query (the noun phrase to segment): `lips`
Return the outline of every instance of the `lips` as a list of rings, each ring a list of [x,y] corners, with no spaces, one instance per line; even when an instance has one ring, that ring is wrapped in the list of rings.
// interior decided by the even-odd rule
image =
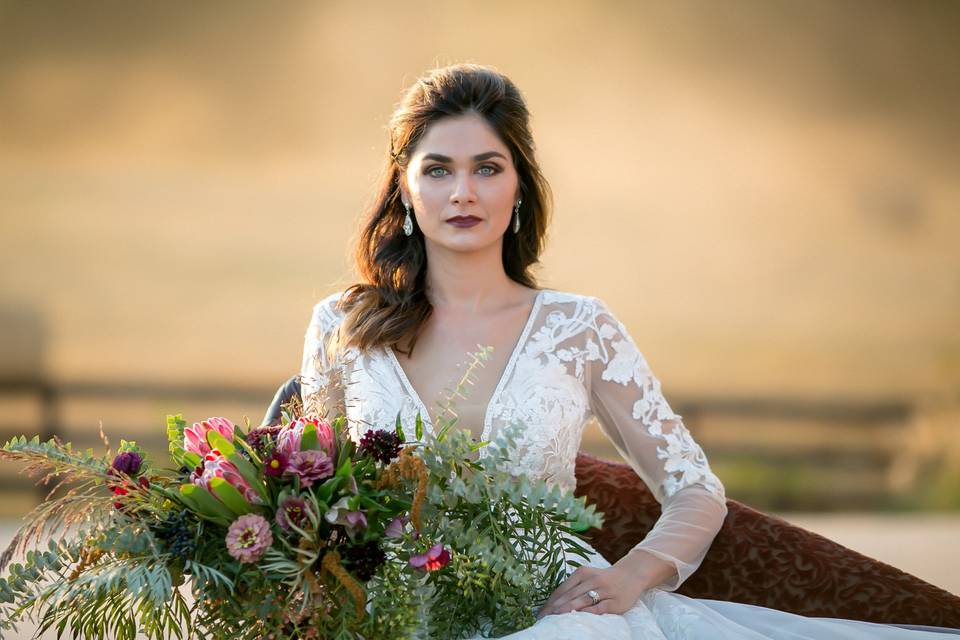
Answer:
[[[467,216],[455,216],[447,219],[446,222],[452,226],[464,228],[467,227],[471,227],[479,223],[482,219],[469,215]]]

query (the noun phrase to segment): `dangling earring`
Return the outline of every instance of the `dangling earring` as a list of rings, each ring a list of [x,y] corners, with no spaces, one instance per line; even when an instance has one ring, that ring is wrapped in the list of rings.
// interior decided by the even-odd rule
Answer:
[[[413,224],[410,213],[411,209],[409,204],[404,203],[406,213],[403,224],[403,230],[406,236],[411,236],[413,232]]]
[[[518,201],[514,209],[514,216],[513,231],[515,234],[518,233],[520,226],[519,210],[522,200],[518,200]]]

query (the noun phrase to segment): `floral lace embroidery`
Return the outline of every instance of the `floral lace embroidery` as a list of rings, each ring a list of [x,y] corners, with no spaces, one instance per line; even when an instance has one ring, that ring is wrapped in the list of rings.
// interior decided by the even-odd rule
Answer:
[[[625,386],[633,383],[640,391],[641,397],[632,406],[632,417],[642,423],[649,434],[665,440],[665,446],[657,446],[658,458],[664,460],[664,471],[668,474],[663,481],[663,489],[665,496],[669,497],[685,486],[700,484],[719,496],[724,496],[724,489],[718,478],[712,473],[702,448],[697,444],[684,424],[680,415],[674,413],[661,391],[660,381],[654,376],[645,358],[638,349],[621,322],[604,309],[597,316],[604,315],[613,323],[604,323],[597,331],[604,340],[609,340],[615,355],[609,360],[601,376],[602,380],[615,382]]]
[[[519,451],[512,470],[570,490],[575,487],[575,462],[584,426],[592,415],[588,375],[591,364],[603,366],[598,384],[609,383],[633,388],[631,416],[648,435],[657,439],[657,458],[663,461],[662,472],[651,475],[662,478],[662,486],[650,488],[668,498],[687,485],[700,484],[722,499],[723,486],[710,469],[704,454],[678,416],[671,409],[647,363],[622,324],[606,309],[600,299],[550,290],[541,291],[540,310],[527,326],[525,342],[514,351],[514,359],[488,406],[489,439],[495,438],[498,428],[518,421],[527,427],[518,441]],[[411,424],[421,408],[402,380],[402,372],[382,349],[365,354],[350,353],[336,363],[346,384],[344,389],[347,417],[357,434],[368,428],[392,429],[398,415],[405,424]],[[326,298],[317,305],[307,337],[302,375],[322,384],[327,378],[323,368],[330,366],[320,352],[324,336],[335,329],[342,316],[335,308],[339,293]],[[317,392],[316,384],[305,385],[304,395]],[[620,424],[615,427],[627,431],[633,426]],[[428,429],[430,416],[424,416]]]

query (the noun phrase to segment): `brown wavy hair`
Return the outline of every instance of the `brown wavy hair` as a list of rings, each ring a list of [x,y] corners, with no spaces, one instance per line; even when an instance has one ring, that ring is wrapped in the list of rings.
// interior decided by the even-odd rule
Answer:
[[[401,199],[400,180],[418,144],[431,124],[445,117],[476,113],[483,117],[510,151],[518,177],[522,202],[520,212],[522,223],[517,234],[510,227],[505,234],[502,252],[503,265],[508,278],[531,288],[539,288],[530,268],[538,263],[544,245],[552,204],[551,191],[536,159],[527,106],[520,92],[510,79],[491,67],[465,63],[434,69],[418,79],[404,94],[389,123],[390,146],[386,160],[386,168],[375,199],[363,218],[355,253],[355,263],[361,282],[347,288],[339,305],[346,313],[333,348],[355,346],[362,351],[385,344],[403,353],[412,353],[417,337],[433,310],[425,292],[427,261],[423,234],[415,223],[412,236],[406,236],[402,229],[405,212]],[[409,344],[409,351],[402,351],[402,344]]]

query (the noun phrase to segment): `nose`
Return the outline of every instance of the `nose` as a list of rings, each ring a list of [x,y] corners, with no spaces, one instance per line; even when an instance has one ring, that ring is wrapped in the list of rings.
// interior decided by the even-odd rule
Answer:
[[[468,172],[458,172],[455,177],[453,189],[450,196],[451,203],[455,204],[474,203],[476,198],[472,175]]]

